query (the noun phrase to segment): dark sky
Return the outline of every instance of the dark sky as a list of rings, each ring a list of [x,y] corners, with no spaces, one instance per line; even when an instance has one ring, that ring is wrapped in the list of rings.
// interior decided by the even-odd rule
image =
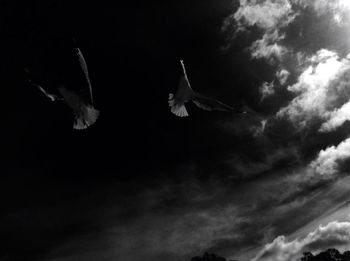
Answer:
[[[348,248],[350,244],[350,221],[348,203],[350,143],[348,137],[350,114],[348,83],[350,68],[350,25],[349,21],[350,5],[343,0],[326,1],[280,0],[249,1],[243,0],[164,1],[160,2],[117,1],[29,1],[1,1],[1,76],[3,114],[2,119],[3,137],[0,144],[2,149],[0,237],[4,243],[0,255],[0,260],[25,260],[74,261],[78,260],[169,261],[187,260],[206,251],[241,260],[293,260],[304,251],[320,251],[327,246]],[[58,39],[72,39],[76,39],[89,67],[95,105],[102,113],[95,125],[84,131],[74,131],[72,112],[63,103],[53,103],[25,81],[23,67],[35,61],[37,51],[52,56],[46,48],[48,44],[59,52]],[[180,59],[184,59],[192,86],[196,90],[238,108],[250,108],[247,115],[202,111],[190,103],[187,107],[190,117],[183,119],[171,114],[167,103],[168,93],[176,90],[181,72]],[[58,61],[54,66],[65,66]]]

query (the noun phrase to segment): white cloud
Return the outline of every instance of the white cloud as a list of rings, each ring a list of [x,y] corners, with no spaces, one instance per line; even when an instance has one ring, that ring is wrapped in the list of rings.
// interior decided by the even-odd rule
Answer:
[[[343,125],[345,122],[350,120],[350,102],[349,102],[345,104],[340,108],[335,110],[329,113],[328,113],[327,117],[329,117],[329,120],[321,125],[320,130],[320,132],[329,132],[334,130]]]
[[[282,69],[276,72],[276,76],[279,81],[281,85],[284,85],[287,81],[290,75],[290,72],[285,69]]]
[[[285,107],[280,110],[277,114],[278,117],[286,116],[293,122],[300,127],[305,127],[307,123],[316,118],[328,120],[330,111],[331,112],[338,107],[339,101],[350,98],[350,92],[348,89],[348,80],[350,72],[350,60],[346,58],[341,59],[336,52],[322,49],[313,56],[308,59],[308,60],[311,65],[304,70],[299,77],[297,83],[288,87],[288,90],[298,95]]]
[[[320,226],[314,231],[310,233],[305,237],[301,239],[296,239],[292,241],[288,241],[285,236],[279,236],[271,243],[266,245],[251,261],[292,261],[299,260],[303,252],[310,251],[315,253],[322,251],[326,248],[331,248],[333,247],[342,248],[350,246],[350,222],[339,222],[336,221],[329,223],[325,226]]]
[[[293,19],[292,12],[291,3],[287,0],[272,0],[260,1],[254,0],[250,1],[246,0],[240,0],[240,7],[233,16],[238,25],[238,31],[246,30],[246,28],[252,26],[256,26],[262,29],[268,30],[277,28]]]
[[[268,33],[264,34],[262,38],[254,42],[249,49],[250,49],[252,58],[257,59],[265,58],[272,62],[274,60],[282,60],[283,56],[288,52],[287,48],[279,44],[278,42],[284,38],[284,36],[280,36],[277,30],[272,33]]]
[[[335,147],[335,146],[328,147],[328,148],[319,152],[318,156],[315,160],[310,163],[309,167],[313,170],[316,172],[314,173],[324,176],[331,176],[338,172],[339,164],[340,161],[343,161],[349,158],[350,158],[350,138],[348,138]]]
[[[274,88],[274,84],[273,82],[267,83],[269,82],[265,82],[260,86],[259,90],[261,95],[261,101],[262,101],[266,98],[274,94],[275,92]]]
[[[343,25],[344,20],[349,17],[350,5],[350,1],[348,0],[290,0],[290,3],[296,4],[299,7],[303,9],[309,7],[313,8],[317,15],[330,15],[332,16],[335,23],[339,25]]]
[[[267,0],[263,1],[255,0],[240,0],[240,6],[236,12],[227,18],[225,19],[223,27],[224,31],[229,27],[233,25],[235,27],[234,32],[236,33],[249,30],[250,27],[257,27],[264,31],[261,39],[255,41],[250,48],[252,58],[258,59],[267,58],[271,63],[274,59],[281,60],[287,52],[287,48],[279,43],[284,37],[279,35],[279,29],[285,27],[295,19],[296,13],[292,10],[292,6],[289,0]]]

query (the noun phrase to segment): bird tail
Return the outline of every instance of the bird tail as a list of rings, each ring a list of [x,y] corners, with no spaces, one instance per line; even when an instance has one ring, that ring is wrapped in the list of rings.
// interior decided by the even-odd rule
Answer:
[[[171,92],[169,95],[168,103],[171,108],[171,112],[177,116],[180,117],[186,117],[190,115],[188,113],[185,106],[183,105],[181,105],[175,104],[174,96]]]
[[[188,113],[185,106],[184,105],[178,106],[180,105],[176,105],[172,107],[171,110],[172,113],[179,117],[186,117],[190,115]]]
[[[83,112],[83,114],[75,116],[75,120],[74,123],[73,128],[77,130],[82,130],[87,128],[95,123],[99,116],[100,112],[91,106],[87,105],[84,105]]]

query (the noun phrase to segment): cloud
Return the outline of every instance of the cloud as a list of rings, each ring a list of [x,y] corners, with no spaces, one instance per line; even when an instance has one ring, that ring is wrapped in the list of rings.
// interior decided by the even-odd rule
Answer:
[[[271,1],[273,0],[261,1],[254,0],[252,1],[244,0],[240,0],[240,6],[238,10],[233,14],[231,18],[237,23],[237,31],[243,31],[247,29],[247,27],[256,26],[260,28],[265,30],[269,30],[274,29],[281,26],[281,24],[285,24],[292,19],[292,7],[288,0],[281,0]]]
[[[240,239],[241,235],[234,233],[237,229],[237,227],[242,225],[250,219],[237,216],[239,212],[237,208],[228,206],[228,207],[199,211],[195,213],[190,213],[177,219],[170,228],[170,231],[164,233],[160,233],[158,241],[161,245],[165,243],[159,251],[163,249],[175,253],[183,253],[185,254],[192,253],[197,250],[207,249],[214,246],[217,241],[227,240],[231,241]],[[163,243],[161,243],[163,237]]]
[[[261,101],[262,101],[266,98],[274,94],[275,94],[274,85],[274,83],[272,82],[268,83],[270,82],[265,82],[260,86],[259,90],[261,95]]]
[[[315,171],[315,173],[324,176],[331,176],[338,172],[340,162],[350,158],[350,137],[342,142],[337,146],[332,146],[320,151],[317,158],[313,161],[309,165],[311,169]]]
[[[259,91],[261,95],[261,101],[265,100],[268,97],[274,95],[276,91],[275,90],[276,86],[274,81],[270,82],[265,82],[259,87]],[[289,77],[290,73],[285,69],[280,69],[282,70],[277,71],[275,75],[277,79],[278,82],[282,85],[284,85],[287,81]],[[269,56],[268,54],[267,57]]]
[[[299,77],[297,83],[288,87],[289,91],[298,95],[286,106],[278,111],[277,116],[281,117],[286,116],[299,127],[304,127],[315,118],[326,120],[325,117],[338,106],[338,104],[350,98],[350,93],[348,89],[348,80],[350,77],[350,60],[347,58],[340,58],[336,52],[323,49],[308,59],[308,60],[311,65],[304,70]]]
[[[329,113],[328,113],[327,117],[329,117],[329,120],[321,125],[320,130],[320,132],[329,132],[334,130],[343,125],[345,122],[350,120],[350,102],[349,102],[345,104],[340,108],[335,110]]]
[[[268,124],[268,119],[264,119],[260,121],[260,126],[256,127],[255,126],[254,136],[257,137],[261,137],[264,133],[266,128],[267,122]]]
[[[335,0],[331,1],[327,0],[295,0],[295,2],[304,7],[309,6],[313,7],[313,8],[319,16],[320,15],[326,14],[330,14],[332,15],[334,20],[337,24],[341,24],[343,20],[344,19],[349,15],[348,13],[350,10],[350,2],[347,0]]]
[[[298,13],[311,7],[319,16],[327,14],[332,15],[335,22],[340,23],[349,16],[350,4],[348,0],[286,0],[266,0],[262,1],[254,0],[240,0],[240,5],[237,11],[228,18],[228,20],[233,21],[237,24],[237,31],[245,31],[249,27],[256,26],[261,29],[270,30],[287,26],[293,21]]]
[[[256,41],[251,45],[249,49],[251,53],[251,57],[255,59],[259,59],[264,58],[272,62],[275,60],[282,60],[283,57],[288,53],[288,49],[277,42],[281,40],[285,37],[279,35],[277,30],[272,33],[267,33],[260,39]]]
[[[280,84],[282,85],[286,84],[287,81],[290,75],[290,72],[289,71],[285,69],[282,69],[276,72],[276,76],[279,81]]]
[[[95,211],[103,214],[96,219],[94,223],[97,229],[88,234],[70,238],[66,240],[60,245],[55,247],[48,255],[47,260],[59,260],[63,256],[62,260],[115,260],[121,258],[126,261],[163,260],[188,260],[195,255],[219,244],[223,241],[238,243],[245,235],[235,232],[249,221],[250,217],[242,216],[236,204],[231,202],[222,202],[221,198],[227,189],[216,184],[201,185],[195,181],[187,181],[180,184],[170,184],[155,188],[150,188],[137,195],[127,196],[129,204],[122,205],[111,202],[106,207],[97,206]],[[130,218],[130,212],[134,213]]]
[[[287,52],[287,48],[279,43],[285,36],[281,35],[278,30],[290,24],[295,19],[296,15],[289,0],[271,0],[261,1],[255,0],[251,1],[247,0],[240,0],[240,5],[237,11],[224,20],[222,30],[226,32],[228,28],[233,28],[234,36],[241,32],[247,31],[253,27],[257,27],[263,31],[263,36],[252,44],[250,48],[252,58],[256,59],[267,58],[271,63],[274,59],[281,60]]]
[[[324,250],[325,247],[330,248],[334,247],[341,248],[348,246],[350,246],[350,222],[339,222],[336,221],[329,223],[325,226],[320,225],[316,230],[310,233],[305,237],[301,239],[296,239],[292,241],[288,241],[285,236],[279,236],[271,243],[266,245],[251,261],[290,261],[299,260],[303,252],[310,251],[316,253]]]

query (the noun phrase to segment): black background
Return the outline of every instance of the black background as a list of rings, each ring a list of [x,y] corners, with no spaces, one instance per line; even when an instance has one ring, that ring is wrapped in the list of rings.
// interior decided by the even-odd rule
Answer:
[[[252,98],[248,87],[243,84],[249,75],[245,75],[244,64],[236,62],[234,50],[228,56],[222,49],[226,40],[220,29],[224,18],[231,13],[234,7],[230,1],[164,1],[160,2],[138,1],[1,1],[1,97],[3,108],[1,118],[1,128],[3,132],[0,145],[3,152],[0,196],[1,208],[0,236],[3,240],[4,252],[0,253],[4,260],[36,260],[42,258],[46,252],[70,238],[100,229],[95,227],[96,219],[104,213],[101,207],[116,202],[128,209],[127,205],[137,193],[147,187],[160,186],[164,180],[175,183],[186,178],[186,172],[181,171],[181,166],[195,163],[201,166],[196,173],[198,179],[207,179],[216,158],[229,147],[240,144],[241,140],[228,138],[211,123],[215,119],[235,116],[213,112],[204,116],[190,104],[189,112],[196,117],[185,119],[177,118],[169,112],[167,101],[168,94],[176,89],[181,71],[179,59],[185,60],[192,85],[197,90],[219,98],[224,102],[241,106],[244,100]],[[64,104],[52,103],[38,91],[27,83],[22,70],[31,55],[30,45],[47,37],[54,42],[55,37],[75,37],[88,65],[94,94],[95,105],[101,112],[100,118],[94,126],[85,131],[72,130],[73,118],[71,112]],[[125,211],[123,219],[127,220],[135,214]]]

